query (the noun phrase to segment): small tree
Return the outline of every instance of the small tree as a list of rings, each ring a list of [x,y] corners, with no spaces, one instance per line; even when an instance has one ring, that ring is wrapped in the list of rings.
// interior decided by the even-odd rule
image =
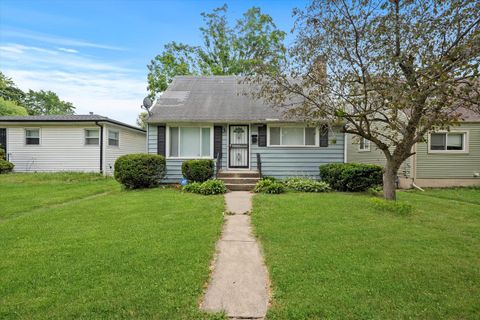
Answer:
[[[386,159],[384,174],[384,195],[386,199],[395,200],[395,181],[399,166],[414,153],[412,149],[415,143],[422,141],[429,130],[449,127],[462,118],[462,108],[479,111],[480,7],[477,0],[430,0],[426,1],[386,0],[369,1],[365,0],[313,0],[305,10],[294,10],[296,39],[289,51],[289,59],[279,60],[281,71],[272,70],[268,64],[258,66],[256,75],[245,80],[261,85],[256,96],[285,108],[286,115],[312,121],[326,121],[345,124],[345,132],[370,140],[382,151]]]
[[[147,126],[148,112],[144,111],[142,113],[141,111],[137,117],[136,122],[136,123],[140,128],[145,129],[146,129]]]

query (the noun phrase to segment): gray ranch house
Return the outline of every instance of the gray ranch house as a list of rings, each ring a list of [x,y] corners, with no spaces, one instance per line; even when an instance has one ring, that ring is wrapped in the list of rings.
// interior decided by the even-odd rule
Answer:
[[[306,123],[286,119],[283,115],[283,111],[249,95],[249,85],[239,83],[239,78],[232,76],[177,76],[158,100],[152,109],[152,113],[148,120],[147,135],[148,153],[165,155],[167,165],[167,173],[164,183],[178,183],[182,177],[181,168],[182,162],[187,159],[211,159],[215,161],[218,173],[226,178],[255,176],[259,174],[279,178],[298,176],[306,176],[319,179],[319,166],[328,163],[341,163],[345,161],[344,135],[340,127],[310,126]]]

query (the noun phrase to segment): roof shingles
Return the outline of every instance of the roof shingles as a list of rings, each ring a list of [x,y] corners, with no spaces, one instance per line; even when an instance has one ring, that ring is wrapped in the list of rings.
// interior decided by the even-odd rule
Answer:
[[[241,78],[233,76],[177,76],[158,100],[152,111],[152,115],[147,122],[157,122],[174,121],[185,122],[190,121],[194,122],[205,121],[259,121],[269,119],[284,119],[282,110],[275,108],[261,100],[255,99],[248,94],[251,87],[246,84],[240,83]]]
[[[144,131],[143,129],[106,117],[100,115],[92,114],[87,115],[47,115],[25,116],[0,116],[0,122],[92,122],[101,121],[110,123],[142,131]]]

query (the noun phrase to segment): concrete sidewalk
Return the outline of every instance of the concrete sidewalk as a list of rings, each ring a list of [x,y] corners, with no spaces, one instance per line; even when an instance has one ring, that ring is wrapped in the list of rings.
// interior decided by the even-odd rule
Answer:
[[[217,245],[217,252],[214,264],[214,270],[208,288],[201,306],[202,310],[217,312],[224,311],[231,318],[263,319],[266,313],[269,299],[268,290],[268,274],[261,255],[258,243],[251,233],[250,216],[245,214],[251,210],[251,192],[230,192],[225,195],[227,212],[234,214],[227,216],[222,236]]]

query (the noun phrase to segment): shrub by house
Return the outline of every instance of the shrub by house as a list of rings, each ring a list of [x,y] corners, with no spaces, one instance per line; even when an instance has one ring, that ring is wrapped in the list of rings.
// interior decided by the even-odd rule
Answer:
[[[191,182],[203,182],[208,180],[213,177],[214,173],[214,164],[213,160],[207,159],[199,159],[197,160],[187,160],[182,163],[182,173],[185,178]]]
[[[119,157],[116,161],[114,175],[115,179],[129,189],[144,188],[148,188],[158,186],[163,178],[165,177],[166,171],[166,162],[164,156],[149,154],[130,154]]]
[[[362,192],[367,190],[370,188],[382,185],[383,169],[381,166],[368,164],[342,163],[337,163],[333,164],[320,165],[320,175],[322,180],[330,185],[335,190],[339,191]]]

